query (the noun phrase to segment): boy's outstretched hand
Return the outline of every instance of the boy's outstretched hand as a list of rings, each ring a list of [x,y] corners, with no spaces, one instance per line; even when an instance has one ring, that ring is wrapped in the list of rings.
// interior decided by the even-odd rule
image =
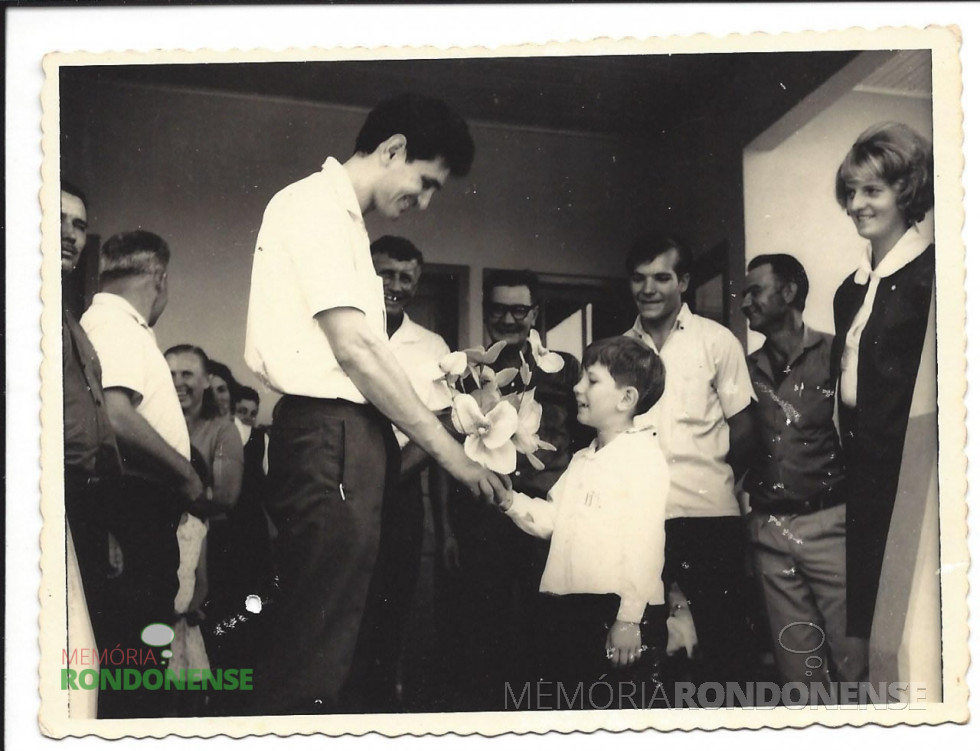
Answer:
[[[618,668],[628,667],[639,660],[642,650],[642,639],[639,624],[617,620],[609,630],[606,642],[606,653],[613,667]]]

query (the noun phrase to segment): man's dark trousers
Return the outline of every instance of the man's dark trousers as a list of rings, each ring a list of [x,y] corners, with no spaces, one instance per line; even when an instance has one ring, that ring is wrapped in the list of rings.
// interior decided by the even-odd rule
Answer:
[[[666,542],[664,578],[666,584],[676,581],[689,602],[697,634],[701,659],[701,670],[696,673],[697,682],[742,682],[753,680],[752,640],[747,618],[747,597],[751,594],[746,577],[746,550],[745,533],[741,516],[724,517],[692,517],[668,519],[665,524]]]
[[[280,586],[270,617],[254,680],[252,711],[257,714],[309,714],[337,711],[340,692],[349,675],[379,546],[385,482],[397,476],[399,456],[390,423],[374,407],[347,402],[286,395],[277,403],[269,449],[270,470],[267,509],[279,532],[274,553]]]
[[[357,647],[352,678],[346,687],[345,708],[355,711],[395,712],[403,708],[398,691],[399,669],[419,577],[423,543],[425,509],[420,471],[397,482],[385,495],[379,552]]]
[[[122,552],[123,568],[119,576],[108,580],[104,600],[88,604],[98,648],[137,650],[142,664],[108,665],[107,668],[166,669],[166,658],[161,654],[168,645],[149,646],[141,640],[143,628],[154,623],[175,624],[174,601],[178,588],[179,549],[176,534],[183,501],[174,489],[163,484],[136,476],[123,476],[119,481],[110,484],[105,525],[117,541]],[[168,716],[174,713],[173,697],[166,691],[142,689],[99,691],[98,718],[126,718]],[[142,656],[152,650],[156,664],[144,661]],[[106,539],[99,544],[107,547]]]
[[[108,558],[108,528],[106,524],[109,498],[107,481],[95,475],[65,468],[65,501],[66,517],[71,532],[80,574],[94,631],[107,605],[106,601],[110,568]],[[109,636],[95,632],[98,649],[110,649],[116,645],[104,643]]]

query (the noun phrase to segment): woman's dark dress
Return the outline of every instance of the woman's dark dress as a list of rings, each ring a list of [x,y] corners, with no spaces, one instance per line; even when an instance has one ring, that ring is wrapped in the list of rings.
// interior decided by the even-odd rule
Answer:
[[[856,408],[839,403],[841,436],[847,477],[847,635],[869,638],[870,634],[881,570],[897,489],[912,398],[921,359],[935,277],[935,249],[932,245],[901,269],[882,279],[859,345]],[[838,377],[846,335],[864,300],[868,286],[855,283],[853,275],[842,283],[834,297],[835,336],[832,361]]]

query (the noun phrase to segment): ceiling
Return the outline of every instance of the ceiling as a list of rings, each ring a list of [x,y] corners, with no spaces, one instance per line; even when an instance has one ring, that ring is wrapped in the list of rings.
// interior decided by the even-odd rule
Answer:
[[[694,130],[702,137],[721,130],[745,144],[859,54],[851,51],[834,52],[643,55],[587,57],[542,57],[274,63],[97,66],[75,71],[63,68],[63,75],[92,75],[144,85],[188,87],[248,95],[269,96],[369,108],[385,97],[408,89],[444,98],[469,121],[634,138],[677,139]]]
[[[887,93],[928,98],[932,95],[932,56],[930,50],[904,50],[898,52],[855,87],[856,91]]]

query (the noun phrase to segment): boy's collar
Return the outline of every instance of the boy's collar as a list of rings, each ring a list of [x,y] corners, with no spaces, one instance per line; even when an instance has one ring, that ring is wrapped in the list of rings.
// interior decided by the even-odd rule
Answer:
[[[637,418],[634,418],[634,424],[630,427],[615,435],[610,441],[605,444],[604,448],[609,446],[622,435],[631,434],[635,434],[654,430],[654,426],[652,423],[642,422],[639,424],[636,423]],[[599,449],[598,444],[598,436],[592,440],[589,448],[591,449],[591,456],[595,456]]]
[[[643,414],[635,415],[633,419],[633,426],[630,430],[630,432],[637,432],[641,430],[654,429],[655,427],[653,414],[654,410],[652,407],[651,409],[644,413]]]

